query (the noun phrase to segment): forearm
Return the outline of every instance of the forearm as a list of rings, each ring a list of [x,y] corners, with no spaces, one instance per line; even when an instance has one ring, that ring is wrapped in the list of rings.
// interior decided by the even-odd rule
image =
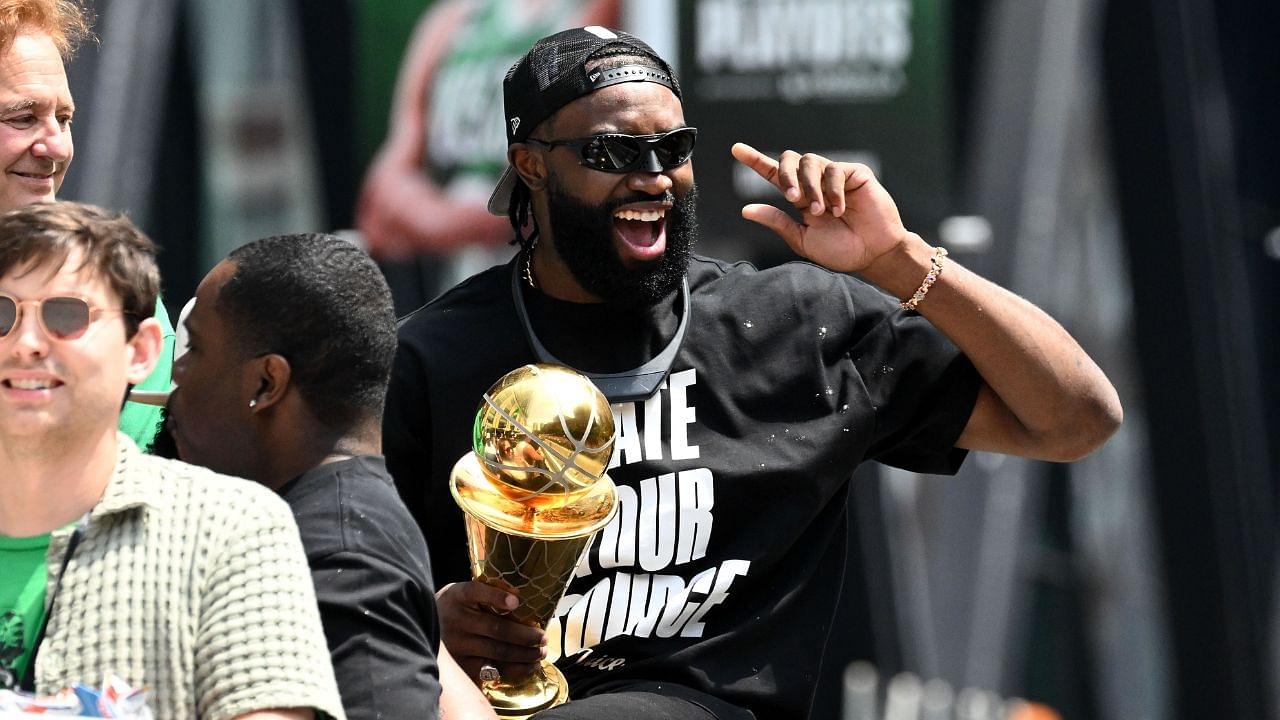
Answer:
[[[1119,425],[1122,413],[1115,390],[1096,365],[1062,327],[1035,306],[949,261],[916,309],[968,356],[985,382],[957,445],[1050,460],[1074,460],[1100,445]],[[930,272],[934,249],[904,227],[893,200],[864,164],[833,162],[819,155],[784,151],[777,161],[742,143],[733,146],[734,157],[778,188],[803,216],[801,224],[773,206],[754,204],[744,207],[742,215],[773,230],[801,255],[832,270],[858,272],[867,280],[898,298],[912,297]]]
[[[492,718],[497,716],[478,688],[454,660],[443,643],[439,647],[438,661],[442,690],[440,701],[441,720],[465,720],[473,718]]]
[[[1101,370],[1062,326],[1033,304],[975,274],[948,257],[942,272],[916,309],[965,353],[991,390],[981,396],[973,418],[958,442],[962,447],[1011,453],[1051,460],[1074,460],[1100,445],[1118,427],[1122,414],[1117,394]],[[934,250],[915,234],[909,234],[899,248],[880,257],[862,273],[865,278],[898,298],[910,298],[929,271]]]

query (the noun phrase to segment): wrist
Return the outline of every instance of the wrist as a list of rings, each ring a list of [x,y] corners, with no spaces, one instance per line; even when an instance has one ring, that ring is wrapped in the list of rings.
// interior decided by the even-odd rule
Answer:
[[[886,292],[902,300],[910,298],[920,286],[922,281],[931,270],[931,263],[935,250],[917,234],[908,232],[906,238],[892,250],[878,257],[867,267],[859,273],[862,277]]]

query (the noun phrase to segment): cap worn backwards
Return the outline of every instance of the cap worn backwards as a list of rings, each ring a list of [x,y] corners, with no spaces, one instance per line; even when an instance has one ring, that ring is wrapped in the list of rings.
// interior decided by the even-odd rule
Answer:
[[[509,145],[525,141],[538,125],[573,100],[602,88],[625,82],[653,82],[669,87],[677,97],[682,97],[679,85],[669,66],[649,45],[627,33],[598,26],[590,26],[562,31],[539,40],[509,71],[503,83],[505,128]],[[507,216],[511,193],[518,179],[514,169],[507,166],[488,202],[488,210],[495,215]],[[629,54],[651,58],[656,66],[628,65],[604,70],[587,68],[589,62],[601,56],[606,48],[610,55]]]

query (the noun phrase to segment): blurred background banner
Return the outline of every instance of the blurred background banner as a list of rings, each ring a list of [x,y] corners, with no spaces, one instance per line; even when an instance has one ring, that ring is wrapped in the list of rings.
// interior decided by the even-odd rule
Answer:
[[[953,169],[951,148],[954,133],[950,73],[949,3],[944,0],[864,0],[850,3],[827,0],[695,0],[678,4],[678,53],[686,119],[701,128],[696,166],[699,186],[715,190],[700,194],[702,249],[712,255],[744,251],[765,262],[783,259],[789,251],[775,236],[740,218],[737,211],[747,202],[776,202],[777,192],[755,173],[733,161],[728,151],[733,142],[744,141],[773,156],[787,149],[816,152],[832,158],[867,163],[895,197],[903,213],[926,238],[935,242],[938,223],[951,212]]]
[[[357,209],[383,198],[385,243],[398,243],[409,259],[383,265],[405,310],[445,289],[449,270],[463,267],[454,250],[506,229],[474,206],[440,204],[438,162],[460,154],[430,150],[430,117],[436,102],[492,100],[497,94],[435,88],[437,63],[457,69],[475,52],[472,38],[513,40],[564,17],[597,18],[635,32],[676,64],[684,87],[686,120],[701,130],[696,154],[702,253],[770,265],[794,259],[782,242],[738,216],[741,205],[777,197],[729,158],[730,143],[742,140],[768,152],[811,151],[871,164],[898,202],[907,226],[950,250],[953,258],[1044,307],[1073,333],[1115,382],[1126,411],[1125,425],[1106,447],[1083,462],[1051,465],[975,452],[957,478],[923,477],[868,464],[852,480],[846,591],[817,692],[814,718],[838,716],[846,664],[871,659],[886,679],[906,670],[926,679],[1044,703],[1068,719],[1280,718],[1280,135],[1273,129],[1280,102],[1279,3],[1267,0],[509,0],[95,0],[99,44],[86,45],[69,67],[78,151],[61,195],[125,210],[160,244],[165,301],[176,312],[214,262],[239,244],[274,233],[375,228]],[[415,223],[439,230],[448,219],[464,226],[430,242],[413,237]],[[399,163],[377,188],[371,169],[398,153]],[[502,236],[488,239],[489,258],[510,257]],[[502,164],[499,148],[474,161],[491,169]]]

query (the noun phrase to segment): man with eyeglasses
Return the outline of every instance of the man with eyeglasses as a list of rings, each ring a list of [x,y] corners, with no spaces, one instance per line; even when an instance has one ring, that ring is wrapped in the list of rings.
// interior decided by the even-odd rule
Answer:
[[[788,151],[775,160],[739,143],[733,157],[772,183],[803,220],[763,204],[744,207],[743,216],[772,229],[808,261],[763,271],[693,255],[695,189],[691,159],[696,133],[683,116],[680,86],[667,64],[644,43],[624,33],[591,26],[543,38],[508,74],[504,86],[510,164],[490,202],[490,211],[509,216],[521,250],[510,263],[473,277],[403,321],[383,436],[389,466],[433,549],[439,592],[444,639],[472,678],[516,678],[543,656],[555,659],[569,681],[571,701],[539,718],[806,718],[843,580],[848,481],[858,463],[872,459],[920,472],[955,473],[969,448],[1063,461],[1078,458],[1100,445],[1120,424],[1120,402],[1106,377],[1062,328],[1036,307],[969,272],[904,228],[892,200],[866,167]],[[469,448],[471,421],[481,395],[498,376],[524,363],[564,363],[590,374],[612,402],[619,430],[610,475],[619,488],[619,513],[591,544],[546,634],[495,615],[518,602],[508,592],[467,580],[460,515],[448,496],[449,467]]]
[[[75,109],[63,63],[90,32],[87,18],[77,3],[60,0],[14,0],[0,14],[0,165],[5,169],[0,178],[0,214],[31,203],[54,200],[74,156],[71,127]],[[161,408],[131,400],[125,402],[119,428],[144,450],[151,445],[160,427]],[[137,388],[145,393],[169,390],[174,333],[163,305],[157,298],[154,314],[163,332],[162,356],[152,373],[138,383]]]
[[[299,534],[288,506],[265,487],[175,461],[145,455],[116,428],[126,388],[149,374],[160,354],[161,328],[150,315],[160,286],[154,245],[123,216],[77,203],[36,203],[0,216],[0,509],[0,685],[51,693],[78,683],[95,685],[111,674],[150,692],[148,703],[158,718],[344,718]]]

